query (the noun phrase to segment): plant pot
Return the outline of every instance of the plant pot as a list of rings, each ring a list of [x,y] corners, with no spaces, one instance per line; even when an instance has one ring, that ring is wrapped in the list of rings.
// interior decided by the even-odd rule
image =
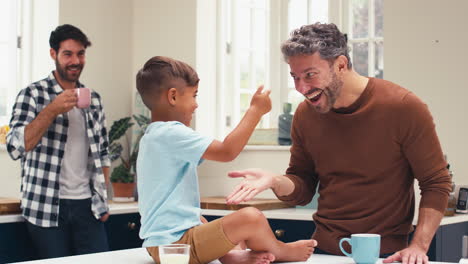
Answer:
[[[134,201],[134,196],[135,182],[131,183],[124,183],[114,182],[112,183],[113,193],[113,201],[116,202],[130,202]]]

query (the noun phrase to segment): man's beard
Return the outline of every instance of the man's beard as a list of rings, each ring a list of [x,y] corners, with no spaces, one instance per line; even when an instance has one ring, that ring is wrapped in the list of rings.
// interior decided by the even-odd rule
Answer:
[[[323,108],[320,104],[315,106],[316,111],[323,114],[329,112],[332,108],[340,94],[342,89],[343,83],[342,81],[338,79],[337,74],[333,73],[331,82],[323,90],[324,95],[326,95],[326,103],[324,107]]]
[[[83,68],[83,65],[81,64],[76,64],[62,67],[58,61],[57,59],[55,60],[56,68],[57,72],[62,80],[69,82],[77,82],[80,76]],[[78,74],[74,76],[70,74],[67,73],[67,69],[72,67],[77,67],[79,70]]]

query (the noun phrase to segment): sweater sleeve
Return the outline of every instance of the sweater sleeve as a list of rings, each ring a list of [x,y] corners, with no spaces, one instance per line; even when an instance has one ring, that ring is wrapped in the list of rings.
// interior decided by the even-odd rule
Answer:
[[[305,205],[311,202],[312,199],[315,194],[316,187],[318,182],[317,176],[315,172],[315,167],[313,159],[308,153],[305,148],[304,142],[302,140],[300,120],[299,119],[300,114],[296,114],[293,120],[291,132],[291,137],[292,141],[290,163],[285,176],[289,178],[294,184],[294,189],[292,193],[286,196],[279,196],[278,199],[294,205]]]
[[[403,99],[403,111],[399,113],[402,120],[400,124],[400,140],[404,154],[409,162],[415,178],[418,180],[421,192],[420,208],[433,208],[443,213],[447,205],[448,198],[451,187],[451,180],[447,168],[447,164],[444,158],[440,143],[436,133],[435,124],[427,106],[417,97],[413,93],[408,93]]]

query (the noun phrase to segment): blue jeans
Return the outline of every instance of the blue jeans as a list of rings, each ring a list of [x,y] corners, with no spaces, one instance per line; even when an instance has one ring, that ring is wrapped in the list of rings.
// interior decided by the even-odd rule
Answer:
[[[37,253],[40,258],[50,258],[101,252],[109,250],[107,235],[104,224],[93,216],[91,209],[91,199],[76,200],[60,199],[59,227],[44,228],[34,225],[26,221],[29,234]]]
[[[329,253],[318,248],[315,248],[314,253],[315,254],[334,255],[330,253]],[[380,258],[386,258],[394,254],[395,253],[386,253],[388,254],[384,254],[380,255]]]

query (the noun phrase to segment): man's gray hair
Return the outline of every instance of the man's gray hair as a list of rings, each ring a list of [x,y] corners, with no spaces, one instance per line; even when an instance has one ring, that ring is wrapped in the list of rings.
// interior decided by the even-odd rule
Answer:
[[[345,34],[341,33],[335,24],[314,23],[316,24],[306,25],[292,31],[289,39],[284,42],[281,47],[281,50],[286,61],[292,56],[303,55],[311,55],[318,51],[321,58],[327,60],[330,64],[334,62],[335,59],[341,55],[345,56],[348,60],[348,69],[352,69],[352,64],[349,55],[349,49],[347,45],[347,38]]]

